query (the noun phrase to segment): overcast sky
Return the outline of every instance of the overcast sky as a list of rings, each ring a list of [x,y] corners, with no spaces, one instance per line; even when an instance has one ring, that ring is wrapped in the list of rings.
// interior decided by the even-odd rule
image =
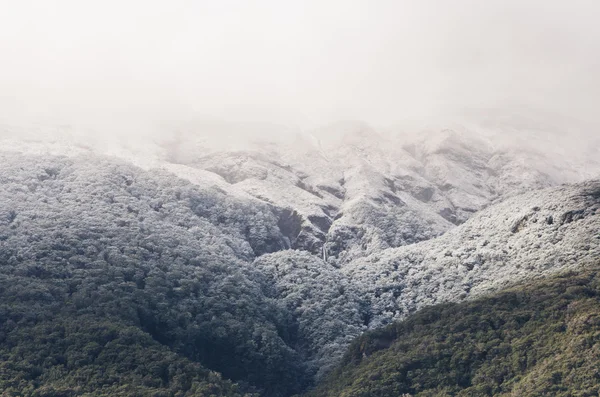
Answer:
[[[320,123],[341,119],[359,119],[383,125],[407,118],[426,117],[451,109],[522,104],[595,120],[600,97],[600,2],[596,0],[449,0],[341,1],[125,0],[0,0],[0,104],[5,115],[46,116],[62,119],[116,119],[123,116],[155,120],[194,116],[282,122]]]

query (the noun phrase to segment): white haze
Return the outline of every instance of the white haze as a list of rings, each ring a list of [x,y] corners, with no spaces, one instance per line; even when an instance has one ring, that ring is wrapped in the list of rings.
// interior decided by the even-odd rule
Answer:
[[[554,1],[473,0],[365,1],[255,1],[115,0],[97,1],[75,0],[0,0],[0,103],[3,119],[44,120],[109,127],[122,132],[159,122],[192,119],[268,122],[297,126],[313,126],[341,119],[365,120],[376,125],[389,125],[407,119],[426,119],[468,108],[510,107],[521,106],[549,111],[594,122],[600,100],[600,30],[597,20],[600,4],[594,0]]]

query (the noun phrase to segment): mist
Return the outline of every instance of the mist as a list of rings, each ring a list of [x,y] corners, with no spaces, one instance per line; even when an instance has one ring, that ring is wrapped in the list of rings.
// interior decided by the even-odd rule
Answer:
[[[594,0],[556,1],[477,1],[473,0],[437,1],[243,1],[81,1],[3,0],[0,15],[0,94],[1,120],[41,120],[97,127],[129,134],[161,123],[192,119],[234,122],[265,122],[305,128],[344,119],[363,120],[376,125],[392,125],[404,120],[432,119],[474,108],[532,108],[597,123],[597,105],[600,101],[600,29],[596,21],[600,5]]]

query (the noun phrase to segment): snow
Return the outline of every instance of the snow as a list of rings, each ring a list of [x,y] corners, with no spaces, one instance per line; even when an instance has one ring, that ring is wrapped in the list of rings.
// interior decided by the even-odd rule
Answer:
[[[536,191],[514,197],[485,209],[460,226],[437,238],[411,245],[382,251],[365,258],[360,258],[343,267],[343,272],[362,286],[365,294],[369,295],[376,304],[374,310],[375,324],[384,323],[401,318],[423,306],[441,302],[461,300],[499,289],[512,283],[562,270],[582,266],[600,258],[600,180]]]
[[[278,133],[277,126],[254,125],[247,129],[213,124],[181,128],[168,139],[137,141],[128,138],[92,139],[83,131],[68,127],[2,125],[0,129],[2,197],[6,204],[0,216],[9,236],[14,225],[29,224],[59,233],[58,226],[82,221],[91,229],[105,221],[134,235],[144,234],[143,245],[181,250],[183,256],[222,257],[223,267],[241,270],[289,315],[298,329],[297,349],[317,378],[326,373],[340,358],[350,340],[368,328],[375,328],[406,316],[426,305],[474,298],[517,282],[581,266],[600,258],[600,181],[589,177],[600,177],[600,139],[569,143],[561,136],[583,137],[578,126],[550,125],[533,120],[494,119],[493,115],[475,122],[454,124],[447,128],[380,130],[361,122],[342,122],[311,131]],[[2,243],[9,249],[36,256],[21,247],[25,233],[13,248],[10,237]],[[215,135],[196,135],[197,129],[217,131],[233,143],[229,144]],[[94,206],[100,205],[109,211],[110,219]],[[265,128],[267,136],[248,132]],[[131,209],[145,216],[141,219]]]

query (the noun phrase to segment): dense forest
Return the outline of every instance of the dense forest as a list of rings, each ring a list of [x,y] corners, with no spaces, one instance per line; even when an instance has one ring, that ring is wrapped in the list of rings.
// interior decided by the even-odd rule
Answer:
[[[600,1],[488,0],[419,1],[135,0],[81,1],[73,0],[0,0],[0,397],[593,397],[600,397],[600,112]]]
[[[536,192],[518,196],[487,208],[439,238],[358,257],[348,263],[291,246],[306,221],[292,209],[218,184],[194,183],[163,169],[145,170],[114,158],[34,155],[0,152],[0,389],[4,396],[240,396],[285,397],[305,392],[337,368],[355,337],[437,303],[461,300],[496,292],[514,281],[549,275],[559,270],[577,269],[600,254],[600,183],[595,181],[549,189],[542,196]],[[437,306],[416,316],[425,316],[438,310]],[[477,309],[473,309],[472,321],[479,321]],[[325,390],[330,379],[316,390]]]
[[[16,318],[16,312],[9,313],[3,304],[2,313],[3,320],[10,316],[2,328],[0,351],[0,388],[2,396],[66,397],[77,396],[133,396],[146,397],[189,396],[224,396],[239,397],[253,395],[240,392],[240,387],[223,378],[219,373],[212,371],[173,352],[153,339],[151,335],[138,328],[117,320],[99,319],[93,316],[57,315],[47,319],[35,318],[35,312],[28,319]]]
[[[294,325],[286,309],[267,295],[247,261],[259,254],[283,247],[283,240],[276,226],[275,215],[265,206],[231,198],[214,188],[200,189],[182,180],[158,173],[152,176],[126,164],[104,160],[76,162],[66,158],[22,157],[5,155],[0,173],[2,213],[0,218],[0,333],[3,365],[7,366],[0,374],[4,392],[14,394],[79,395],[85,392],[112,393],[122,387],[190,393],[207,383],[226,390],[234,390],[199,365],[221,373],[225,378],[243,381],[244,390],[259,390],[265,395],[287,395],[301,390],[307,380],[305,365],[292,347]]]
[[[600,271],[596,268],[581,273],[571,272],[529,285],[514,287],[493,296],[457,304],[445,304],[428,307],[402,321],[381,329],[365,333],[353,342],[341,366],[314,390],[306,395],[312,397],[441,396],[597,396],[600,391]]]

